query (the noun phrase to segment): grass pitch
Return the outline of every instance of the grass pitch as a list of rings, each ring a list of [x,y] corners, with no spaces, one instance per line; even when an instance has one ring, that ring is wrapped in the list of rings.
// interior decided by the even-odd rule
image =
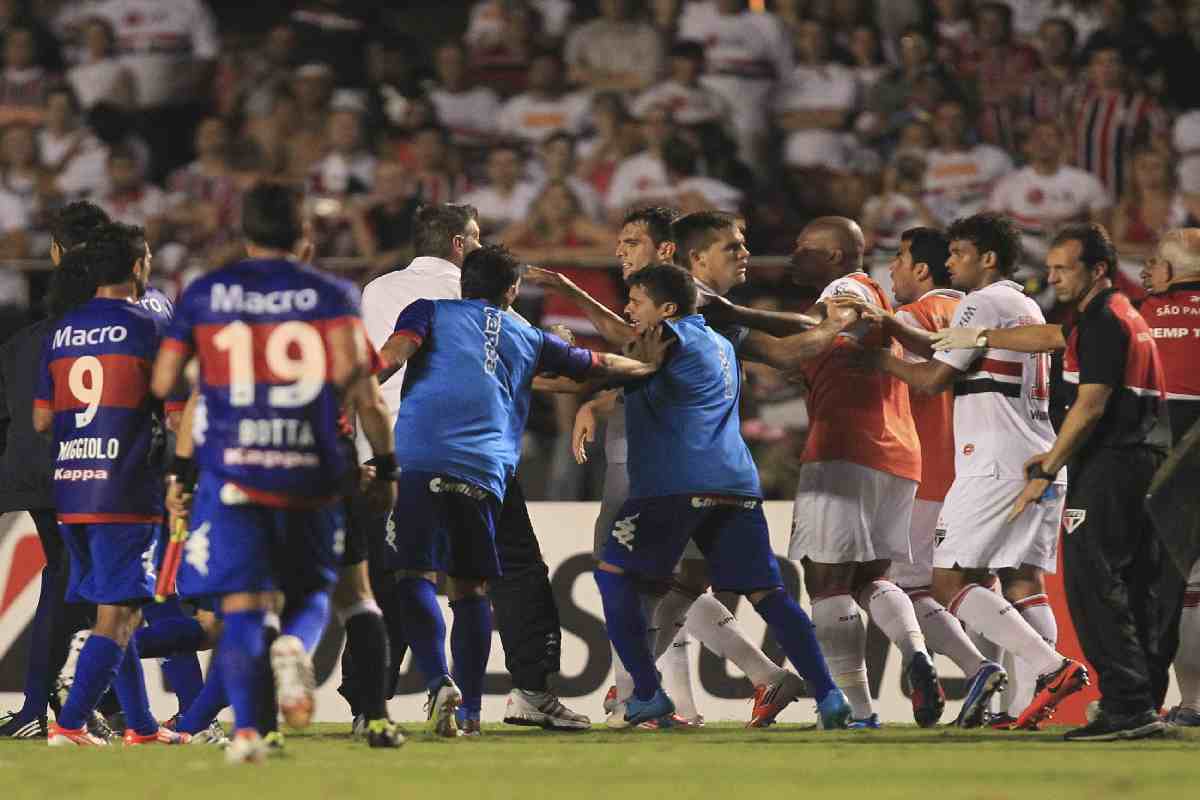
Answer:
[[[578,734],[554,734],[499,725],[487,726],[481,739],[440,741],[415,723],[406,726],[409,742],[398,751],[374,751],[349,736],[348,725],[331,724],[288,735],[286,755],[259,767],[227,767],[217,749],[204,746],[51,750],[41,742],[0,742],[0,797],[13,799],[59,797],[77,800],[172,800],[188,798],[274,800],[357,798],[595,798],[649,798],[653,800],[800,797],[825,798],[1017,799],[1190,797],[1200,777],[1200,731],[1170,731],[1166,737],[1145,742],[1070,744],[1061,741],[1062,728],[1036,733],[969,732],[896,726],[877,731],[826,733],[787,724],[763,731],[748,731],[735,724],[715,724],[693,731],[614,733],[601,728]]]

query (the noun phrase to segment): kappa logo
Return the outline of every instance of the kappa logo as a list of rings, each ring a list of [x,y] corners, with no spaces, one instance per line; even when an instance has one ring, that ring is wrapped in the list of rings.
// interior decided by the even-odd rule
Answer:
[[[1077,529],[1084,523],[1087,513],[1085,509],[1066,509],[1063,514],[1063,526],[1067,534],[1073,533]]]
[[[185,554],[185,561],[197,571],[202,576],[208,576],[208,564],[210,556],[210,547],[209,534],[211,527],[210,522],[206,522],[188,535],[184,546]]]
[[[386,525],[385,544],[395,552],[398,552],[398,547],[396,543],[396,528],[393,513],[389,513],[387,518]]]
[[[636,521],[640,516],[640,512],[619,520],[615,523],[612,535],[621,545],[627,548],[631,553],[634,549],[633,542],[636,530]]]

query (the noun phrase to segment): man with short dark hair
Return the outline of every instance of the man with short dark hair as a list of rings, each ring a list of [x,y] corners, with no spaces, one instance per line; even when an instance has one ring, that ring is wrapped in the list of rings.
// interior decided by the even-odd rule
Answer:
[[[464,711],[462,732],[479,735],[482,690],[494,622],[486,587],[504,573],[495,539],[502,503],[516,470],[535,375],[544,371],[579,380],[589,376],[630,379],[651,375],[658,365],[575,348],[507,313],[520,287],[520,264],[503,248],[485,245],[464,257],[461,275],[462,299],[416,300],[401,313],[381,355],[392,368],[407,364],[404,399],[394,430],[399,463],[404,470],[383,561],[394,583],[405,634],[429,693],[429,715],[438,736],[460,736],[456,713],[460,704]],[[451,678],[444,654],[445,629],[436,595],[437,573],[446,574],[454,624],[451,642],[456,680]],[[515,712],[512,699],[505,717]]]
[[[984,343],[971,350],[938,353],[928,362],[907,363],[882,350],[868,353],[869,361],[923,393],[936,394],[954,387],[955,478],[946,497],[937,532],[941,539],[934,551],[933,592],[937,600],[972,629],[1015,656],[1020,681],[1036,683],[1033,700],[1012,723],[1017,727],[1038,726],[1064,698],[1081,689],[1088,681],[1086,667],[1056,652],[1057,627],[1044,599],[1044,572],[1056,569],[1057,535],[1065,473],[1049,473],[1038,502],[1011,514],[1011,499],[1025,479],[1026,461],[1053,443],[1049,412],[1049,357],[1043,354],[1030,357]],[[946,261],[954,287],[970,293],[958,305],[951,325],[982,324],[993,329],[1042,322],[1041,310],[1010,278],[1020,252],[1019,235],[1010,220],[995,214],[984,213],[957,220],[948,231],[950,258]],[[956,724],[964,728],[981,726],[990,697],[1007,683],[1008,675],[996,664],[986,664],[975,674]],[[914,346],[927,349],[933,336],[920,330]],[[993,572],[1000,574],[1003,598],[990,589]]]
[[[496,530],[496,542],[504,575],[490,585],[490,593],[496,616],[495,625],[504,648],[507,668],[514,681],[504,719],[510,723],[557,728],[581,729],[589,726],[591,721],[565,707],[549,690],[549,676],[560,671],[561,633],[557,606],[519,483],[514,479],[509,480]],[[417,210],[413,232],[415,257],[406,268],[387,273],[366,284],[363,295],[364,319],[369,339],[378,348],[384,347],[395,330],[396,319],[405,308],[418,299],[445,300],[461,298],[461,268],[466,256],[481,246],[477,211],[469,205],[435,204]],[[393,426],[398,412],[405,371],[403,367],[382,382],[382,392]],[[394,605],[391,588],[379,592],[389,622],[403,612]],[[360,458],[365,458],[362,438],[358,439]]]

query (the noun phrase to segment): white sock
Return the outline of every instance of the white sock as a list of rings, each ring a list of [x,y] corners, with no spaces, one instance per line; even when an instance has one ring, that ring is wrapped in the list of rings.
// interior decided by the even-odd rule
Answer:
[[[1001,664],[1010,678],[998,696],[993,696],[993,705],[1015,717],[1019,715],[1032,699],[1033,693],[1036,683],[1036,678],[1028,693],[1029,700],[1020,705],[1018,698],[1024,695],[1023,687],[1019,685],[1020,672],[1021,668],[1017,665],[1022,663],[1020,659],[1016,659],[1009,651],[1001,650]],[[1015,707],[1017,712],[1013,713]]]
[[[857,719],[864,719],[874,713],[869,690],[865,660],[866,626],[857,603],[850,594],[839,594],[814,600],[812,604],[812,617],[817,638],[835,684],[844,692],[852,708],[852,716]]]
[[[625,668],[618,655],[614,647],[612,651],[613,655],[614,681],[616,688],[618,701],[624,702],[633,695],[634,687],[634,683],[632,677]]]
[[[662,677],[662,688],[675,704],[677,714],[690,720],[699,716],[694,699],[688,648],[690,640],[685,629],[680,629],[671,645],[659,661]]]
[[[655,630],[652,642],[652,654],[656,662],[666,653],[685,623],[687,611],[694,601],[695,597],[672,588],[660,600],[654,610],[652,626]]]
[[[1200,713],[1200,583],[1192,582],[1187,585],[1184,601],[1184,606],[1180,621],[1179,644],[1174,662],[1174,667],[1181,694],[1180,705]],[[1194,567],[1190,577],[1196,577],[1200,569],[1200,565]]]
[[[735,617],[715,595],[706,592],[696,599],[687,612],[686,629],[708,649],[720,657],[729,659],[741,669],[755,686],[768,684],[782,672],[781,668],[772,661],[742,633]]]
[[[1064,659],[1025,620],[1007,600],[977,584],[968,584],[953,600],[949,609],[955,616],[1000,646],[1013,652],[1016,657],[1029,663],[1037,676],[1047,674],[1059,668]]]
[[[1046,594],[1040,593],[1022,599],[1012,604],[1025,620],[1046,642],[1052,648],[1056,647],[1058,632],[1056,620]],[[1037,676],[1027,662],[1021,659],[1014,659],[1014,668],[1010,675],[1012,690],[1007,699],[1008,713],[1014,717],[1019,715],[1032,701],[1036,685]]]
[[[950,658],[968,678],[974,675],[986,659],[967,635],[960,622],[947,611],[926,589],[909,591],[909,593],[919,625],[929,648]]]
[[[885,580],[875,580],[861,590],[857,601],[868,613],[871,619],[901,651],[904,664],[908,664],[914,654],[920,652],[928,656],[927,645],[916,616],[912,602],[904,591],[893,582]]]

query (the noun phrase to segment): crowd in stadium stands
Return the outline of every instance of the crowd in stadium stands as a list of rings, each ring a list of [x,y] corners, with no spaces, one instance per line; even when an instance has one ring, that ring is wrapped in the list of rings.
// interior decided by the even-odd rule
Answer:
[[[1027,253],[1019,277],[1046,310],[1054,312],[1041,265],[1049,240],[1065,222],[1091,219],[1109,226],[1131,277],[1164,230],[1200,223],[1200,85],[1189,72],[1200,57],[1200,3],[1193,0],[802,0],[475,0],[432,11],[443,38],[431,37],[400,4],[327,0],[267,4],[253,10],[214,0],[0,0],[0,257],[44,258],[48,250],[47,214],[73,199],[93,199],[116,219],[147,227],[158,280],[169,295],[200,272],[239,256],[239,198],[261,175],[302,186],[320,257],[361,258],[361,278],[408,262],[412,213],[421,203],[461,201],[478,207],[485,238],[502,241],[531,262],[553,267],[611,253],[616,223],[628,207],[656,202],[688,211],[713,208],[744,213],[752,253],[787,253],[803,221],[825,213],[862,220],[880,280],[902,231],[917,224],[947,225],[956,217],[992,207],[1021,224]],[[768,369],[750,373],[748,428],[769,494],[791,495],[804,387]],[[546,495],[564,499],[593,495],[592,480],[570,463],[564,443],[575,401],[561,399],[533,416],[531,447],[542,444]],[[763,307],[799,308],[809,299],[776,267],[757,267],[739,299]],[[4,267],[0,279],[5,332],[35,310],[39,278]],[[565,323],[583,338],[592,332],[579,312],[530,293],[520,307],[538,321]],[[565,272],[615,309],[623,302],[618,271],[576,268]],[[1121,288],[1140,296],[1136,281],[1124,278]]]

